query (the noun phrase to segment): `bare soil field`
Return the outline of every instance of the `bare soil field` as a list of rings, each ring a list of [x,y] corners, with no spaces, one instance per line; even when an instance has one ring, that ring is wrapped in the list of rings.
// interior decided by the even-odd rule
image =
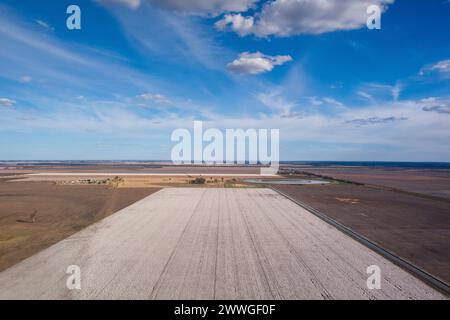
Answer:
[[[82,229],[91,224],[133,203],[158,190],[154,188],[142,188],[138,189],[122,188],[109,188],[105,186],[63,186],[48,182],[9,182],[5,179],[0,179],[0,270],[3,270]]]
[[[450,199],[450,170],[424,169],[388,168],[342,168],[336,167],[334,168],[305,168],[304,171],[334,178],[347,180],[370,185],[376,185],[403,190],[409,192],[420,193],[428,195]]]
[[[450,204],[445,201],[440,201],[388,190],[383,190],[349,184],[331,184],[320,186],[273,186],[278,190],[282,191],[295,199],[316,209],[372,241],[446,282],[450,284]]]

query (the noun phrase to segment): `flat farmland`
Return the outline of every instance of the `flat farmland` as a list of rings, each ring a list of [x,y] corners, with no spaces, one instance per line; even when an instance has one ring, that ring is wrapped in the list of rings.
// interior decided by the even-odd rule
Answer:
[[[3,270],[55,243],[81,230],[87,226],[141,199],[158,190],[147,188],[134,189],[124,188],[117,189],[104,186],[63,186],[50,182],[17,182],[0,179],[0,270]]]
[[[342,233],[276,192],[268,189],[166,188],[145,198],[0,273],[0,299],[223,299],[441,299],[445,297],[416,278]],[[66,268],[75,264],[81,268],[81,290],[68,290]],[[367,289],[367,266],[376,265],[381,268],[381,290]]]
[[[13,173],[17,174],[38,173],[43,174],[47,173],[54,174],[60,172],[73,175],[77,173],[87,173],[94,176],[96,173],[111,174],[117,174],[121,175],[128,174],[139,174],[180,175],[190,174],[194,175],[199,174],[209,175],[207,174],[241,175],[245,176],[247,174],[251,175],[260,173],[260,167],[254,166],[239,166],[235,165],[231,166],[184,165],[158,165],[150,164],[146,165],[132,164],[124,164],[116,163],[108,165],[103,163],[96,165],[88,164],[66,165],[59,164],[45,165],[10,166],[6,167],[0,163],[0,173],[7,174]]]
[[[322,186],[274,186],[274,188],[283,192],[293,198],[314,208],[347,227],[424,270],[450,285],[450,204],[445,200],[436,200],[389,190],[377,189],[349,184],[331,184]]]
[[[384,168],[334,167],[328,168],[305,168],[304,171],[330,177],[337,179],[342,179],[369,185],[374,185],[396,189],[414,193],[418,193],[431,196],[445,198],[450,200],[450,170],[426,169],[389,168]]]

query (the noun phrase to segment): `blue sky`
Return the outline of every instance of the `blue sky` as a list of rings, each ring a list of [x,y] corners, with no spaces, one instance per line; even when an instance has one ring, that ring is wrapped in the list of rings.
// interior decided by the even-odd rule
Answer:
[[[151,159],[168,159],[174,143],[170,141],[170,133],[177,128],[192,128],[192,120],[203,120],[208,128],[280,128],[282,160],[450,161],[450,1],[372,0],[274,0],[164,0],[20,1],[0,0],[0,159],[6,160]],[[366,26],[368,4],[379,4],[383,9],[381,30],[369,30]],[[66,9],[71,3],[81,7],[81,30],[68,30]]]

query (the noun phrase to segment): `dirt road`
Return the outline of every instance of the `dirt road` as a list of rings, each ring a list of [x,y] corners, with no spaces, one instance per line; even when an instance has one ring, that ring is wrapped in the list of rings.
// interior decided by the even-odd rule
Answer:
[[[0,274],[0,298],[61,299],[310,299],[442,299],[442,295],[407,273],[272,190],[264,189],[199,189],[174,188],[162,190],[79,232]],[[68,290],[66,268],[74,264],[81,268],[81,290]],[[381,290],[367,289],[367,266],[376,265],[381,268]]]

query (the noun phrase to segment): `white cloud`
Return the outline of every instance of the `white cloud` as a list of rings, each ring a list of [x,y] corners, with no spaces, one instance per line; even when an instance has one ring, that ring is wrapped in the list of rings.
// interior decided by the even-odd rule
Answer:
[[[311,160],[325,160],[347,159],[386,160],[448,161],[450,157],[450,149],[446,147],[450,138],[449,118],[436,112],[424,112],[422,108],[430,104],[433,100],[390,102],[359,109],[339,109],[337,113],[325,114],[317,112],[301,114],[295,110],[299,107],[294,102],[286,99],[276,92],[269,94],[260,95],[273,112],[269,114],[241,114],[227,115],[210,112],[205,127],[226,128],[281,128],[282,146],[291,146],[295,143],[296,148],[282,153],[281,157],[286,160],[306,157]],[[23,121],[28,120],[25,129],[35,133],[42,129],[51,129],[57,132],[76,132],[113,135],[119,132],[121,137],[141,138],[147,141],[152,137],[164,140],[169,151],[172,145],[169,138],[171,130],[182,127],[190,128],[193,120],[198,118],[192,113],[182,115],[169,113],[155,114],[145,117],[140,116],[127,102],[94,102],[87,104],[73,103],[64,103],[62,108],[60,99],[54,99],[50,112],[30,114],[30,110],[0,108],[0,129],[5,130],[15,130],[19,127],[24,128]],[[349,150],[349,154],[340,154],[342,148]],[[353,120],[360,120],[360,124],[348,122]],[[300,150],[299,154],[292,154],[296,150]],[[443,101],[436,97],[435,101]]]
[[[450,59],[448,60],[444,60],[430,66],[424,68],[420,71],[419,75],[425,75],[426,73],[435,72],[442,74],[450,74]]]
[[[32,81],[32,77],[28,75],[25,75],[21,77],[20,80],[21,83],[28,83]]]
[[[163,95],[159,94],[145,93],[138,96],[140,98],[147,101],[151,101],[155,102],[159,104],[170,104],[171,102],[168,98]]]
[[[218,15],[225,12],[245,12],[255,4],[258,0],[150,0],[151,3],[170,10],[191,14],[202,15],[208,14],[213,15]]]
[[[428,112],[435,112],[441,114],[450,114],[450,100],[443,100],[432,97],[430,98],[422,99],[421,102],[423,106],[422,110]]]
[[[140,7],[142,3],[147,2],[155,6],[168,10],[193,15],[211,15],[216,16],[228,12],[244,12],[253,7],[254,4],[260,0],[98,0],[102,3],[107,4],[120,4],[128,7],[132,9],[136,9]]]
[[[446,72],[444,73],[450,72],[450,60],[443,60],[445,61],[441,61],[431,67],[430,70],[441,72]]]
[[[382,84],[376,83],[370,83],[362,85],[360,90],[356,93],[360,96],[372,101],[372,102],[378,99],[385,100],[391,97],[394,101],[398,101],[403,90],[405,85],[398,81],[395,85]]]
[[[439,100],[435,97],[430,97],[422,99],[421,98],[420,102],[425,103],[432,103],[437,101]]]
[[[229,26],[232,31],[236,32],[239,36],[244,36],[252,33],[254,24],[254,18],[250,16],[251,17],[245,17],[240,14],[226,14],[223,18],[215,23],[215,27],[220,30],[225,30]]]
[[[365,26],[368,16],[366,11],[369,5],[378,5],[385,11],[388,5],[393,3],[396,0],[277,0],[265,3],[260,12],[256,13],[253,17],[242,17],[226,16],[215,25],[224,30],[228,24],[231,30],[235,31],[242,36],[251,33],[259,37],[274,36],[289,36],[303,34],[320,34],[334,31],[359,29]],[[246,20],[246,24],[241,23]]]
[[[104,5],[113,4],[117,4],[125,6],[131,9],[137,9],[141,4],[141,0],[97,0],[101,3],[106,4]]]
[[[333,98],[325,97],[323,99],[324,103],[325,103],[332,106],[342,108],[346,106],[342,103]]]
[[[345,108],[345,105],[341,102],[333,98],[327,97],[320,97],[312,96],[307,99],[310,104],[311,105],[317,107],[324,106],[330,106],[338,108]]]
[[[283,55],[273,56],[265,55],[259,52],[252,53],[248,52],[244,52],[239,55],[239,58],[228,64],[227,67],[228,70],[235,73],[246,74],[258,74],[272,71],[275,66],[279,66],[285,63],[293,60],[291,56],[287,55]]]
[[[309,97],[308,99],[311,105],[319,107],[317,106],[319,106],[323,105],[323,101],[321,99],[314,96],[313,97]]]
[[[54,28],[49,24],[44,21],[40,20],[36,20],[36,23],[42,27],[48,30],[53,31],[54,31]]]
[[[339,109],[337,113],[330,114],[314,113],[304,113],[303,117],[297,118],[285,118],[278,113],[258,118],[250,116],[242,116],[237,119],[228,119],[224,117],[217,117],[213,126],[220,128],[231,128],[237,124],[244,128],[280,128],[282,137],[282,144],[286,145],[290,142],[294,143],[302,151],[293,158],[322,159],[327,156],[331,160],[341,159],[388,160],[447,161],[450,157],[450,149],[446,147],[450,138],[450,129],[447,118],[435,112],[422,112],[423,103],[414,101],[389,101],[381,104],[377,104],[364,108],[357,108]],[[341,148],[351,150],[351,154],[340,154]],[[288,153],[293,154],[290,150],[280,156],[285,160]],[[353,120],[361,120],[361,124],[348,123]],[[365,119],[368,125],[362,125]],[[382,150],[378,146],[383,146]]]
[[[297,105],[291,101],[287,101],[277,92],[272,92],[270,93],[261,93],[256,96],[259,101],[264,105],[273,111],[277,115],[282,118],[301,118],[303,115],[300,113],[293,110]]]
[[[334,90],[337,89],[341,89],[345,86],[341,83],[339,82],[337,83],[332,84],[331,83],[330,88]]]
[[[361,90],[356,93],[359,95],[359,96],[372,102],[374,102],[374,100],[373,96],[364,91]]]
[[[397,83],[392,89],[392,93],[394,101],[398,101],[403,88],[401,84]]]
[[[0,98],[0,106],[9,107],[13,106],[16,102],[17,101],[6,98]]]

